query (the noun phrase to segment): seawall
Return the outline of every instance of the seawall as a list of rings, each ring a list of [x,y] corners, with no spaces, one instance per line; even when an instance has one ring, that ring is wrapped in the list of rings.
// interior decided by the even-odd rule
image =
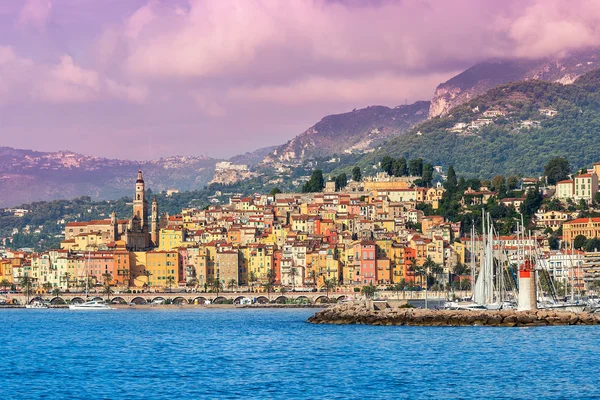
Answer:
[[[371,310],[366,305],[357,303],[347,303],[330,307],[316,313],[307,320],[314,324],[359,324],[392,326],[396,325],[419,326],[486,326],[509,327],[542,326],[571,325],[600,325],[600,314],[563,312],[536,310],[538,311],[523,311],[505,310],[493,311],[489,310],[479,311],[410,309],[402,308],[388,308],[381,310]]]

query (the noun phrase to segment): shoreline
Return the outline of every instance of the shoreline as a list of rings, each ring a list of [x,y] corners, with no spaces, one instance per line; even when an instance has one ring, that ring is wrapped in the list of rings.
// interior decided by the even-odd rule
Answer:
[[[365,304],[350,304],[338,305],[319,311],[306,321],[313,324],[324,324],[347,325],[358,324],[388,326],[474,326],[507,327],[557,326],[564,325],[600,325],[600,314],[537,310],[526,311],[504,310],[487,310],[481,311],[459,310],[432,310],[408,308],[387,308],[380,311],[371,309]]]
[[[111,308],[119,310],[133,310],[138,309],[142,310],[187,309],[292,309],[309,308],[322,309],[328,307],[328,305],[294,304],[252,304],[248,305],[230,304],[221,304],[199,305],[192,304],[178,305],[171,304],[167,305],[133,304],[135,305],[121,304],[110,304]],[[23,305],[0,305],[0,310],[7,309],[28,309]],[[39,308],[36,310],[61,309],[69,309],[69,305],[50,305],[46,308]]]

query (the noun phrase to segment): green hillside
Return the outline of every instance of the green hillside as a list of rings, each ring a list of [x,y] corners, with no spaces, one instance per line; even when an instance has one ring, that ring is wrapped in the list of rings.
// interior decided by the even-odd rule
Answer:
[[[594,70],[578,79],[572,86],[540,81],[526,81],[507,84],[495,88],[465,104],[452,110],[448,116],[430,120],[413,128],[408,134],[393,138],[375,152],[362,157],[358,162],[362,167],[368,167],[381,160],[382,156],[404,157],[408,159],[420,157],[437,165],[447,166],[452,164],[458,172],[467,176],[488,178],[496,174],[517,174],[530,175],[541,174],[547,161],[554,156],[565,156],[575,168],[587,166],[600,160],[600,70]],[[500,111],[506,115],[489,118],[494,123],[475,129],[465,129],[461,132],[449,132],[460,123],[468,124],[485,118],[483,113],[488,110]],[[546,108],[558,111],[555,116],[547,116],[539,111]]]

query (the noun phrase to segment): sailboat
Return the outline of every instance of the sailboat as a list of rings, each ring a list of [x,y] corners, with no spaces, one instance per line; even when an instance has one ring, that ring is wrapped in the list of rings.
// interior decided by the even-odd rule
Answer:
[[[556,295],[556,288],[554,287],[554,283],[552,279],[550,279],[550,283],[552,295],[551,299],[538,297],[538,309],[574,312],[582,312],[587,308],[589,308],[589,304],[578,299],[575,299],[574,289],[575,283],[575,275],[576,267],[573,261],[573,255],[574,249],[571,242],[571,248],[570,253],[568,248],[566,249],[569,254],[569,277],[571,289],[570,292],[570,299],[562,301],[559,301]]]
[[[102,300],[89,300],[85,302],[80,304],[73,304],[69,305],[69,310],[112,310],[115,308],[112,308]],[[89,297],[89,279],[88,268],[91,255],[91,248],[88,252],[88,258],[86,264],[85,270],[86,274],[86,284],[85,289],[86,299],[90,298]]]

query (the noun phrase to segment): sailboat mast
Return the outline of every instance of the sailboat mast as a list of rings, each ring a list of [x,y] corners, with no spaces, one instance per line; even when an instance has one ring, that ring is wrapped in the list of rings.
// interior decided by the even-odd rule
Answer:
[[[572,255],[574,246],[572,240],[571,245],[571,251],[569,256],[570,266],[570,278],[571,288],[570,292],[571,302],[574,302],[574,281],[575,283],[574,277],[574,273],[575,273]]]
[[[473,223],[471,231],[471,273],[472,277],[471,284],[472,299],[474,300],[475,277],[475,256],[474,258],[475,250],[475,238],[474,240],[475,232],[475,227]]]

